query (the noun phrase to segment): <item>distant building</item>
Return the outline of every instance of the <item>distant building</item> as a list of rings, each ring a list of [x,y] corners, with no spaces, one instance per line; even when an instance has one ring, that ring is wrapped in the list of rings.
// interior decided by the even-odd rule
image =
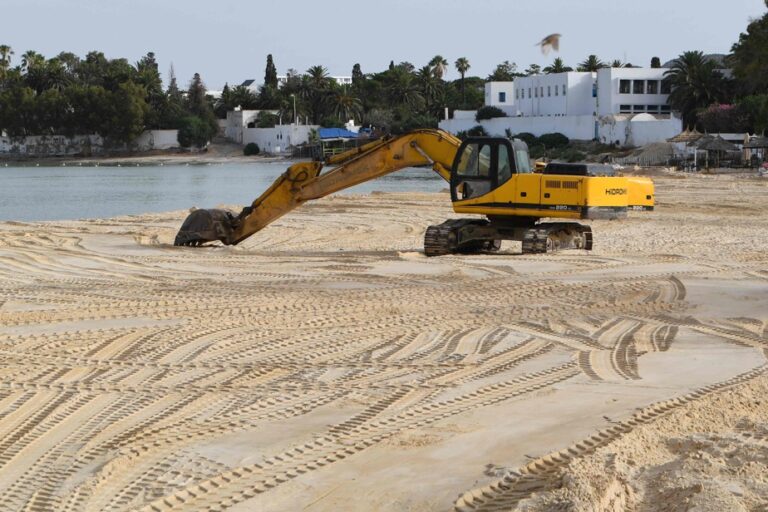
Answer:
[[[241,85],[247,88],[256,94],[262,86],[264,82],[259,82],[255,79],[248,79],[243,81]],[[329,78],[334,80],[339,85],[352,85],[352,76],[331,76]],[[277,78],[278,88],[283,87],[287,83],[288,75],[278,75]]]
[[[501,109],[508,117],[481,121],[481,125],[492,135],[504,135],[508,129],[512,133],[528,132],[538,136],[547,133],[558,132],[577,140],[599,140],[606,143],[617,143],[622,146],[635,146],[664,141],[682,131],[682,120],[672,112],[668,102],[669,92],[663,81],[665,68],[605,68],[595,72],[571,72],[521,77],[512,82],[488,82],[485,86],[485,104]],[[466,130],[478,124],[474,119],[473,113],[456,111],[453,118],[442,121],[440,127],[454,133]]]

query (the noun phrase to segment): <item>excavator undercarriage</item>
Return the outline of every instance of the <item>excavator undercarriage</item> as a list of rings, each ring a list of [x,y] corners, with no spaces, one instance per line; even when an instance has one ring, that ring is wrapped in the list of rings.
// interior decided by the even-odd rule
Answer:
[[[458,253],[466,254],[471,253],[496,252],[500,249],[502,240],[522,241],[522,253],[527,254],[552,252],[564,249],[575,249],[592,250],[592,232],[590,226],[572,222],[544,222],[530,225],[505,223],[482,219],[450,219],[438,225],[428,226],[424,239],[424,251],[426,256],[437,256]]]

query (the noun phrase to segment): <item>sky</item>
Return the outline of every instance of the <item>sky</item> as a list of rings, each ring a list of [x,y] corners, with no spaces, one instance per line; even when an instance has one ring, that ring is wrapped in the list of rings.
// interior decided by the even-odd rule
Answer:
[[[108,58],[125,58],[134,63],[149,51],[155,52],[164,80],[172,63],[180,86],[185,86],[197,71],[209,89],[220,89],[226,81],[232,86],[252,77],[262,82],[267,54],[272,53],[279,75],[292,68],[302,72],[314,64],[326,67],[331,75],[350,75],[353,64],[360,63],[364,73],[384,71],[390,62],[408,61],[420,68],[438,53],[450,62],[447,80],[459,78],[453,64],[458,57],[466,57],[472,65],[467,75],[486,77],[502,61],[516,62],[521,72],[531,64],[548,65],[557,55],[574,68],[591,53],[608,62],[616,59],[647,67],[653,55],[665,62],[690,49],[708,53],[727,53],[751,19],[766,13],[764,0],[731,0],[725,3],[696,0],[401,0],[374,1],[308,0],[279,1],[259,0],[1,0],[0,5],[0,44],[10,45],[15,53],[12,65],[18,64],[23,53],[32,49],[50,58],[65,50],[81,56],[92,50],[103,51]],[[543,55],[535,44],[550,33],[562,33],[560,52]]]

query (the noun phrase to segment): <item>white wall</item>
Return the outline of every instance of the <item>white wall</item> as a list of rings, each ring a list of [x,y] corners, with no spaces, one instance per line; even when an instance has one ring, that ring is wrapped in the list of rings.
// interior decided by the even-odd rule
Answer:
[[[144,132],[131,143],[127,145],[105,147],[103,138],[97,134],[87,135],[78,135],[70,137],[59,135],[22,137],[18,138],[0,137],[0,155],[24,157],[69,156],[79,155],[84,156],[106,154],[112,151],[146,151],[156,149],[169,149],[179,147],[177,139],[178,130],[153,130]]]
[[[487,82],[485,85],[485,106],[493,106],[498,108],[511,107],[514,105],[514,82]],[[502,101],[501,95],[505,96]]]
[[[134,142],[138,148],[138,149],[143,151],[155,149],[161,149],[161,150],[181,147],[178,142],[178,130],[151,130],[143,132]]]
[[[621,105],[629,105],[632,113],[646,112],[648,106],[659,106],[658,112],[648,111],[652,113],[669,113],[669,111],[662,112],[661,106],[668,105],[668,94],[661,94],[661,83],[667,70],[663,68],[606,68],[598,71],[597,76],[599,102],[598,111],[599,115],[626,113],[631,113],[622,110]],[[630,93],[620,93],[621,80],[629,80]],[[648,94],[648,81],[655,81],[658,94]],[[634,93],[635,81],[642,81],[644,93],[639,94]],[[643,110],[636,109],[635,106],[642,106]]]
[[[318,130],[319,126],[313,125],[282,125],[272,128],[244,128],[242,143],[247,144],[253,142],[257,144],[262,152],[270,154],[279,154],[287,152],[289,147],[303,144],[309,141],[310,133],[312,129]]]
[[[595,117],[591,115],[579,116],[553,116],[496,118],[478,123],[472,119],[454,119],[440,122],[439,127],[454,134],[471,128],[479,124],[492,136],[505,136],[507,128],[514,134],[528,132],[538,136],[548,133],[561,133],[574,140],[592,140],[595,136]],[[678,134],[682,129],[682,122],[679,118],[647,120],[648,115],[644,114],[640,116],[603,116],[598,119],[597,136],[601,142],[610,143],[618,141],[620,146],[639,146],[655,142],[662,142]]]

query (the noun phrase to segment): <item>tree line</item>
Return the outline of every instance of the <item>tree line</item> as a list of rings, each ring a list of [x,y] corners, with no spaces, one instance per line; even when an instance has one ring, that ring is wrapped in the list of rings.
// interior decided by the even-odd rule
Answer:
[[[6,132],[9,136],[99,134],[109,143],[119,144],[131,142],[146,129],[180,129],[180,141],[190,145],[198,143],[202,139],[208,140],[217,132],[217,123],[200,76],[195,74],[186,90],[180,90],[171,67],[168,87],[164,89],[154,54],[150,52],[133,65],[125,59],[107,59],[103,53],[94,51],[81,58],[71,52],[63,52],[51,59],[32,51],[25,52],[17,65],[12,67],[14,52],[8,45],[0,45],[0,132]]]
[[[452,81],[444,79],[451,65],[439,54],[419,68],[410,62],[390,63],[386,70],[366,74],[358,63],[351,68],[352,84],[339,86],[322,65],[314,65],[302,73],[290,68],[283,84],[278,83],[277,69],[271,54],[267,56],[263,85],[255,92],[244,86],[225,86],[219,99],[208,97],[201,77],[196,73],[185,90],[179,88],[172,67],[164,89],[154,53],[149,53],[133,65],[125,59],[107,59],[102,52],[90,52],[83,59],[67,51],[48,59],[32,50],[24,53],[14,67],[14,50],[7,45],[0,45],[0,130],[11,136],[96,133],[115,143],[130,142],[145,129],[180,129],[180,143],[202,146],[217,132],[216,117],[225,118],[227,111],[239,108],[275,111],[277,115],[265,114],[259,121],[260,127],[292,122],[298,117],[321,126],[340,126],[349,119],[381,130],[395,133],[423,127],[435,127],[445,109],[477,110],[484,105],[484,84],[488,81],[511,81],[521,76],[572,71],[559,57],[543,68],[533,63],[520,73],[515,62],[500,62],[486,78],[467,75],[472,65],[466,57],[457,58],[452,65],[461,78]],[[671,87],[670,106],[682,114],[685,126],[707,131],[764,132],[768,124],[768,13],[750,22],[723,63],[708,58],[698,51],[685,52],[672,62],[664,77]],[[577,71],[594,71],[606,67],[634,67],[621,61],[605,62],[592,54],[576,66]],[[653,57],[650,67],[661,68],[660,59]]]

